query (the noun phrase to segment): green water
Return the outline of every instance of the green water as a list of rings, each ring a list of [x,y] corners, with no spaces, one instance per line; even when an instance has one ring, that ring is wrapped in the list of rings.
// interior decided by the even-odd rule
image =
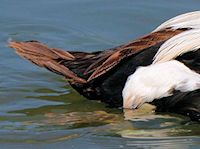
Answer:
[[[149,107],[139,111],[123,111],[119,109],[113,109],[107,108],[105,104],[95,101],[90,101],[82,97],[71,88],[64,79],[45,70],[37,67],[18,57],[13,51],[7,47],[7,39],[26,40],[38,40],[47,44],[52,47],[56,47],[73,50],[92,51],[113,47],[133,39],[151,31],[162,22],[178,14],[199,9],[200,2],[196,0],[169,1],[161,0],[151,0],[147,1],[143,0],[75,0],[37,0],[33,1],[23,0],[1,0],[0,7],[0,73],[0,148],[15,148],[19,149],[24,148],[43,148],[47,149],[68,148],[80,149],[85,148],[89,149],[144,148],[190,148],[195,149],[200,148],[200,125],[194,122],[188,122],[188,118],[178,115],[166,113],[155,114]]]

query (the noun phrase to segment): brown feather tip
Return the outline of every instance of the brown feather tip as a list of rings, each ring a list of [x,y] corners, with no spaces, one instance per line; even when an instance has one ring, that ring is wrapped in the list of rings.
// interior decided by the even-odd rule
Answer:
[[[15,49],[17,54],[23,56],[23,53],[32,54],[38,56],[48,56],[50,58],[54,59],[61,58],[67,60],[72,60],[76,58],[73,55],[66,51],[63,51],[57,48],[49,48],[45,45],[37,41],[30,40],[32,41],[19,42],[11,40],[8,41],[8,46],[11,48]]]
[[[72,55],[68,52],[60,50],[61,49],[52,48],[48,48],[47,46],[40,43],[36,41],[16,42],[18,41],[9,41],[9,42],[8,46],[15,49],[17,54],[18,54],[24,58],[41,67],[44,67],[51,71],[64,76],[70,81],[82,84],[87,82],[82,78],[78,77],[77,74],[76,74],[63,65],[59,63],[60,59],[67,60],[71,60],[75,59],[73,55]]]

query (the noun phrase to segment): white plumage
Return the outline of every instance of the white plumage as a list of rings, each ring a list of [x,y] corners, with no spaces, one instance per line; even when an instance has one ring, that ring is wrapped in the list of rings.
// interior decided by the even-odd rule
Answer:
[[[200,11],[193,11],[195,12],[191,12],[179,15],[163,23],[154,30],[153,32],[158,32],[156,31],[162,30],[168,28],[176,29],[181,28],[187,28],[200,29]]]
[[[190,28],[190,30],[184,31],[184,32],[177,35],[166,41],[159,49],[157,53],[154,57],[153,65],[155,63],[165,62],[173,59],[187,52],[198,50],[200,47],[200,11],[193,11],[195,12],[191,12],[180,15],[173,18],[165,22],[158,27],[152,32],[154,32],[168,28],[175,29]]]
[[[190,69],[180,62],[175,60],[171,60],[171,61],[156,64],[144,67],[139,67],[134,74],[130,75],[128,79],[123,90],[123,104],[124,108],[136,108],[140,106],[144,103],[153,101],[154,99],[158,99],[164,97],[171,96],[174,90],[177,90],[183,92],[192,91],[200,88],[200,75]]]
[[[168,61],[174,59],[179,56],[183,54],[188,52],[193,51],[200,49],[200,29],[192,29],[179,34],[175,36],[168,40],[162,45],[161,46],[158,51],[154,57],[154,59],[153,63],[159,63]]]
[[[193,91],[200,88],[200,75],[190,69],[180,62],[175,60],[174,59],[182,54],[200,49],[200,11],[196,11],[177,16],[165,22],[155,29],[153,32],[155,32],[169,28],[173,30],[180,29],[189,29],[171,38],[164,43],[159,49],[155,56],[151,65],[144,67],[140,67],[130,76],[128,78],[122,93],[123,97],[123,104],[124,108],[136,108],[140,106],[146,102],[151,102],[155,99],[158,99],[172,95],[174,90],[177,90],[182,92]]]

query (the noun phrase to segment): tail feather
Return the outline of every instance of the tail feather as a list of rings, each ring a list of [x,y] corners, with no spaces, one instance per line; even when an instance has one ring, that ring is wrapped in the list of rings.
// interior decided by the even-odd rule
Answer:
[[[61,49],[52,48],[48,48],[47,46],[40,43],[36,41],[31,41],[21,42],[11,41],[10,40],[9,45],[11,48],[15,48],[17,53],[20,54],[20,53],[24,53],[28,54],[42,57],[43,56],[47,57],[51,59],[58,59],[60,58],[68,60],[73,60],[74,58],[74,56],[68,52],[60,50]]]
[[[18,42],[14,41],[10,41],[9,43],[9,47],[16,49],[16,53],[21,56],[37,65],[41,67],[44,67],[51,71],[61,75],[68,79],[69,80],[78,83],[86,83],[86,80],[78,76],[74,72],[69,69],[64,65],[63,66],[63,61],[73,61],[75,58],[72,54],[66,51],[63,51],[59,49],[53,48],[49,48],[46,46],[36,41]]]

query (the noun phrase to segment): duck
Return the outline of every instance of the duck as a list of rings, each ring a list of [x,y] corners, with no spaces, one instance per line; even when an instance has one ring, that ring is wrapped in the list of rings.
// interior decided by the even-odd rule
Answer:
[[[25,41],[17,41],[13,40],[9,41],[8,45],[10,48],[14,48],[17,54],[31,62],[50,71],[62,76],[66,79],[73,88],[83,96],[91,100],[98,100],[105,103],[110,107],[120,107],[132,109],[138,108],[146,102],[156,106],[156,112],[168,112],[181,114],[190,117],[191,120],[200,121],[200,35],[200,10],[179,15],[163,23],[151,32],[141,37],[110,49],[92,52],[88,52],[64,50],[57,48],[51,48],[41,42],[33,40]]]

